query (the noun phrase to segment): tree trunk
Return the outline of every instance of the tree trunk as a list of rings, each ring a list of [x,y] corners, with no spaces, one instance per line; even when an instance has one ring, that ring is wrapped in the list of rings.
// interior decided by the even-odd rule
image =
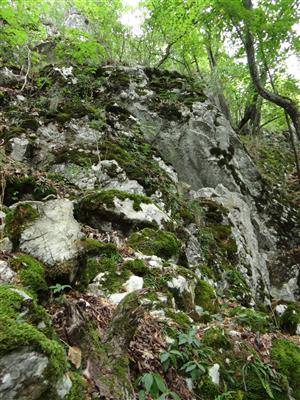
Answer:
[[[254,38],[252,32],[246,24],[245,35],[245,48],[247,56],[248,65],[252,81],[255,88],[259,95],[265,99],[275,104],[284,109],[289,116],[294,126],[297,137],[300,141],[300,113],[298,108],[294,101],[288,97],[282,96],[276,93],[273,93],[266,89],[265,88],[260,79],[255,57]],[[244,5],[247,10],[252,10],[253,8],[252,0],[244,0]]]
[[[231,123],[232,121],[230,111],[225,98],[222,85],[219,79],[217,68],[217,62],[210,43],[209,40],[206,46],[208,58],[210,66],[211,72],[214,78],[216,86],[216,92],[219,105],[221,110],[226,117],[230,122]]]

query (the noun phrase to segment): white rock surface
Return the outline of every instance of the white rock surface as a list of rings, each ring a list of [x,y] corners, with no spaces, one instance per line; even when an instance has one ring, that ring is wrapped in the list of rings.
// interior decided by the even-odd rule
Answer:
[[[188,282],[184,276],[178,275],[177,277],[173,277],[171,281],[167,283],[168,287],[172,289],[177,289],[181,293],[186,292],[184,291],[189,291],[189,286]]]
[[[125,291],[128,293],[138,290],[142,289],[143,287],[144,282],[143,278],[135,275],[133,275],[122,285]]]
[[[239,258],[239,269],[243,274],[254,296],[259,292],[261,280],[266,285],[266,294],[268,297],[268,289],[270,286],[269,274],[267,262],[273,254],[271,250],[275,248],[276,242],[275,236],[272,233],[266,226],[264,220],[258,216],[256,210],[249,205],[246,198],[238,192],[234,192],[229,190],[220,184],[215,189],[209,188],[204,188],[192,193],[194,198],[209,198],[225,207],[228,211],[228,219],[232,227],[232,233],[237,245],[237,251]],[[251,269],[251,276],[250,278],[247,269],[249,266]]]
[[[12,243],[8,237],[4,237],[4,238],[0,240],[0,252],[4,253],[8,253],[12,251],[13,247]]]
[[[79,252],[77,241],[83,237],[79,223],[74,219],[73,212],[73,206],[72,202],[66,199],[59,199],[55,200],[51,200],[45,203],[37,202],[32,202],[32,205],[36,205],[40,213],[40,217],[22,232],[20,240],[20,250],[28,253],[40,260],[46,264],[51,265],[67,260],[69,260],[77,256]]]
[[[122,292],[124,293],[116,293],[109,296],[109,300],[114,304],[116,305],[120,303],[127,295],[128,293],[126,292]]]
[[[278,316],[282,316],[284,312],[285,312],[288,307],[286,304],[278,304],[275,308],[275,310],[278,315]]]
[[[11,400],[35,400],[40,399],[44,392],[46,391],[49,384],[45,375],[46,369],[48,365],[48,358],[45,356],[29,348],[24,348],[10,352],[0,358],[0,399]],[[28,387],[30,387],[30,393],[28,393]]]
[[[210,377],[212,381],[215,385],[219,385],[220,381],[220,365],[216,363],[210,368],[209,368],[208,372]]]
[[[10,268],[7,262],[3,260],[0,260],[0,283],[5,283],[7,284],[12,283],[16,275],[14,271]]]
[[[14,161],[19,161],[19,162],[23,161],[26,153],[29,142],[27,138],[21,138],[23,137],[18,138],[16,137],[12,139],[11,138],[11,142],[12,150],[10,156]]]
[[[133,221],[138,222],[146,222],[155,223],[161,228],[163,227],[163,223],[170,221],[170,217],[162,211],[155,205],[151,203],[150,204],[142,203],[140,205],[140,210],[136,211],[133,206],[135,201],[128,199],[122,200],[116,197],[114,199],[114,204],[115,206],[114,211],[118,216],[123,216],[125,220]]]

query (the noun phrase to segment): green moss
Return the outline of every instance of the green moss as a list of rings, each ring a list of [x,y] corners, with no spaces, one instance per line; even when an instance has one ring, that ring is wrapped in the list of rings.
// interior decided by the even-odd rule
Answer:
[[[292,395],[296,400],[300,400],[300,348],[296,345],[288,340],[282,339],[273,340],[273,344],[271,352],[272,360],[277,370],[288,378],[289,383],[293,391]]]
[[[230,295],[241,301],[243,305],[248,305],[250,302],[252,297],[250,289],[247,284],[244,277],[243,276],[238,270],[234,269],[229,269],[231,270],[226,271],[226,279],[229,285],[227,292]]]
[[[139,251],[147,255],[155,255],[167,259],[173,257],[177,257],[179,253],[180,247],[180,243],[174,234],[170,232],[159,230],[155,230],[150,228],[146,228],[142,230],[131,235],[128,240],[128,245],[134,249]]]
[[[191,321],[188,315],[182,311],[174,311],[173,309],[167,308],[165,311],[165,315],[177,324],[180,329],[184,331],[187,331],[191,329]]]
[[[104,190],[98,191],[89,195],[85,197],[80,203],[81,207],[92,207],[92,209],[95,209],[103,207],[103,205],[109,208],[113,208],[115,207],[114,203],[114,199],[117,198],[123,201],[129,199],[133,201],[133,207],[135,211],[141,210],[141,203],[149,204],[153,202],[147,197],[142,195],[129,193],[122,191],[114,189]]]
[[[35,326],[31,324],[31,320],[34,320],[37,309],[40,317],[40,311],[37,307],[35,301],[24,300],[22,296],[13,290],[13,288],[7,285],[0,285],[0,355],[23,346],[31,346],[35,349],[47,355],[50,361],[47,373],[50,379],[54,381],[64,373],[67,367],[66,355],[63,348],[54,340],[48,338]]]
[[[118,292],[122,290],[122,285],[127,281],[131,274],[128,270],[119,265],[118,264],[118,259],[114,258],[102,257],[95,257],[87,259],[85,270],[81,279],[81,285],[85,287],[100,273],[104,273],[101,283],[101,289],[105,292],[109,294]]]
[[[224,348],[227,350],[231,348],[232,348],[232,344],[225,330],[219,327],[212,327],[206,331],[202,339],[204,344],[215,349]]]
[[[211,285],[205,281],[203,280],[198,280],[198,281],[195,288],[195,304],[201,307],[205,310],[213,313],[217,311],[218,309],[218,304],[216,295],[215,291]]]
[[[125,262],[123,267],[131,272],[133,274],[142,277],[148,274],[149,272],[149,268],[148,268],[143,260],[136,259],[134,260],[130,260]]]
[[[281,329],[291,334],[295,334],[297,329],[297,326],[300,325],[300,305],[295,303],[291,304],[289,304],[287,308],[280,318],[279,323]]]
[[[72,383],[72,387],[70,392],[67,397],[67,400],[86,400],[87,392],[88,387],[87,382],[80,374],[76,372],[72,372],[71,377]]]
[[[18,203],[17,207],[8,212],[6,216],[5,234],[9,237],[13,244],[15,249],[18,245],[22,231],[27,227],[27,225],[36,220],[39,216],[39,212],[32,205],[27,203],[19,204]]]
[[[11,259],[10,264],[14,270],[18,272],[18,275],[24,287],[28,289],[34,296],[38,296],[47,291],[48,287],[45,278],[45,271],[43,265],[38,261],[30,255],[22,254],[18,254],[15,258]]]
[[[202,379],[197,382],[197,385],[195,389],[196,394],[202,399],[209,400],[214,400],[220,393],[220,388],[212,382],[210,377],[206,374]]]
[[[85,238],[86,239],[81,240],[80,244],[85,254],[89,256],[98,256],[103,255],[108,257],[117,256],[118,252],[117,250],[117,246],[113,243],[107,243],[101,242],[97,240]]]
[[[81,152],[75,149],[72,149],[64,148],[55,154],[55,163],[70,163],[81,166],[82,167],[91,167],[92,165],[93,164],[98,162],[98,156],[94,154],[90,153]]]
[[[269,316],[265,313],[246,308],[237,307],[229,314],[235,317],[236,322],[241,325],[249,327],[252,331],[256,332],[260,332],[264,333],[274,329],[272,322]]]
[[[41,200],[51,194],[56,194],[56,190],[52,187],[45,183],[37,181],[36,177],[28,176],[9,176],[6,181],[6,186],[4,199],[4,203],[9,206],[14,203],[20,201],[25,198],[28,200],[28,197],[34,200]]]

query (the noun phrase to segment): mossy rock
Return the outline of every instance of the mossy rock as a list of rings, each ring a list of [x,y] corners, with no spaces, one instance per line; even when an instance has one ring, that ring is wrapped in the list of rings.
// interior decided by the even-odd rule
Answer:
[[[146,265],[144,261],[139,259],[134,259],[136,260],[129,260],[124,263],[124,269],[128,270],[133,274],[137,276],[143,277],[148,274],[150,273],[149,269]]]
[[[300,348],[295,344],[285,339],[278,339],[273,341],[272,349],[271,351],[272,361],[274,365],[278,371],[286,376],[290,385],[293,390],[292,396],[297,400],[300,400]]]
[[[286,332],[288,332],[291,334],[295,334],[297,330],[298,326],[300,326],[300,305],[296,303],[292,303],[294,304],[289,304],[287,308],[282,315],[279,320],[279,324],[281,329]]]
[[[115,222],[124,229],[128,229],[131,225],[144,226],[156,226],[156,222],[152,221],[139,221],[132,220],[122,213],[117,210],[116,211],[115,200],[119,200],[124,201],[128,199],[132,201],[133,210],[137,212],[141,210],[141,204],[152,204],[152,200],[147,197],[142,195],[134,194],[114,189],[109,190],[102,190],[91,193],[83,197],[81,201],[75,206],[75,215],[78,220],[84,222],[89,222],[90,225],[101,229],[103,221]]]
[[[128,245],[134,249],[139,251],[147,255],[155,255],[162,258],[167,259],[174,257],[178,257],[181,245],[179,241],[173,233],[165,231],[152,229],[150,228],[146,228],[142,230],[131,235],[128,240]]]
[[[230,316],[234,316],[237,323],[241,325],[250,328],[254,332],[259,332],[263,333],[274,330],[274,327],[271,319],[268,314],[248,308],[237,307],[231,311]]]
[[[117,256],[118,254],[117,246],[113,243],[107,243],[101,242],[97,240],[87,238],[82,240],[81,239],[80,246],[85,254],[89,256],[106,256],[108,257]]]
[[[228,290],[226,290],[226,294],[232,296],[241,302],[241,304],[245,305],[245,306],[250,304],[252,297],[251,291],[248,285],[247,284],[245,279],[241,272],[235,269],[231,266],[230,265],[230,269],[226,271],[226,278],[225,278],[229,285]]]
[[[190,318],[185,312],[181,311],[176,311],[172,309],[168,308],[164,310],[166,311],[165,312],[166,316],[176,323],[181,331],[188,331],[192,328],[191,327],[192,322]]]
[[[195,303],[196,305],[201,307],[206,311],[213,313],[217,312],[218,308],[219,308],[216,294],[214,289],[210,284],[203,280],[198,280],[195,287]]]
[[[130,277],[131,273],[120,265],[118,265],[118,258],[110,257],[92,257],[87,259],[85,269],[80,280],[80,284],[82,288],[86,287],[98,274],[102,273],[103,275],[100,289],[104,291],[107,294],[117,293],[118,292],[123,291],[122,286],[128,279]]]
[[[5,190],[4,203],[5,205],[9,206],[16,202],[26,199],[35,200],[39,201],[51,194],[55,195],[57,190],[47,184],[38,181],[32,176],[9,176],[6,181],[6,186]]]
[[[36,297],[44,294],[47,292],[48,288],[45,278],[45,270],[43,265],[33,257],[29,255],[25,254],[18,254],[10,260],[10,265],[12,269],[16,271],[21,282],[24,287],[29,290],[32,295]]]
[[[88,386],[87,381],[77,372],[73,372],[69,375],[71,375],[72,386],[71,390],[66,399],[67,400],[86,400],[87,396]]]
[[[62,148],[61,150],[55,152],[55,163],[58,164],[68,163],[69,164],[74,164],[83,167],[90,167],[94,164],[98,162],[98,156],[92,153],[81,152],[75,149]]]
[[[219,327],[212,327],[206,331],[202,339],[204,344],[216,350],[223,348],[227,350],[231,348],[232,348],[232,344],[225,330]]]
[[[4,232],[9,238],[12,242],[15,249],[18,247],[21,234],[26,228],[29,224],[35,221],[39,217],[39,213],[37,209],[29,203],[21,203],[11,210],[6,214],[5,223],[5,230]]]
[[[13,287],[6,285],[0,285],[0,356],[5,354],[13,350],[21,348],[25,346],[29,346],[47,356],[49,360],[49,365],[47,368],[47,375],[51,382],[56,381],[63,375],[67,368],[66,354],[62,346],[52,337],[48,337],[36,326],[40,322],[44,322],[45,326],[45,313],[41,311],[41,307],[37,306],[34,300],[27,295],[21,288]]]

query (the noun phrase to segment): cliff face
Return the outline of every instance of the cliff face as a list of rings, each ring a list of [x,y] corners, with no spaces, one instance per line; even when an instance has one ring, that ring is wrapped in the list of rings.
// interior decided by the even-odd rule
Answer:
[[[175,392],[183,399],[199,398],[214,399],[227,390],[235,395],[234,399],[291,398],[289,393],[299,400],[299,388],[290,373],[280,369],[281,357],[288,351],[285,346],[296,346],[287,340],[289,334],[276,332],[279,326],[291,335],[299,331],[300,313],[296,301],[299,297],[297,250],[299,239],[297,212],[269,189],[243,145],[224,117],[196,85],[177,73],[132,67],[104,66],[95,71],[48,67],[21,93],[19,89],[20,77],[9,70],[1,70],[1,128],[0,295],[2,300],[0,336],[0,399],[68,399],[134,399],[139,389],[150,392],[152,398],[175,396]],[[168,348],[168,334],[183,352],[177,330],[188,332],[196,326],[196,340],[206,345],[205,361],[201,372],[191,377],[182,360],[168,366],[160,360],[160,352]],[[243,372],[255,377],[257,386],[245,387],[240,370],[248,362],[249,353],[265,369],[270,361],[283,375],[270,375],[267,390],[250,367]],[[159,388],[156,397],[144,379],[156,379],[150,372],[163,375],[170,390]],[[281,301],[277,316],[272,320],[267,309],[276,314],[271,305],[272,300]],[[195,349],[186,349],[188,355],[185,363],[199,356]],[[267,335],[259,345],[254,340],[256,331]],[[237,376],[233,379],[226,375],[227,363]],[[281,383],[284,375],[285,383],[280,393],[272,387]],[[261,359],[252,353],[262,349],[265,353]],[[132,382],[142,375],[135,390]],[[272,339],[278,339],[277,346],[271,346]],[[220,356],[219,348],[228,349]]]

